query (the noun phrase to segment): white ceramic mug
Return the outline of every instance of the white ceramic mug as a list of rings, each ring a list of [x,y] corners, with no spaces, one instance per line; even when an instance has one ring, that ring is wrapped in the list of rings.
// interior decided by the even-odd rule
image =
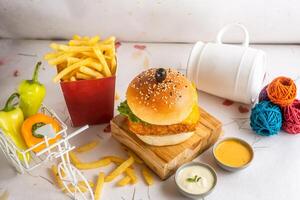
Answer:
[[[235,101],[250,104],[255,101],[263,85],[263,81],[266,74],[266,55],[262,50],[254,49],[249,47],[249,35],[247,30],[242,24],[229,24],[220,30],[217,36],[215,43],[205,43],[198,41],[194,46],[189,57],[187,69],[187,77],[196,84],[197,89],[221,97]],[[235,26],[241,28],[244,33],[244,40],[242,45],[231,45],[222,43],[222,39],[223,35],[226,31]]]

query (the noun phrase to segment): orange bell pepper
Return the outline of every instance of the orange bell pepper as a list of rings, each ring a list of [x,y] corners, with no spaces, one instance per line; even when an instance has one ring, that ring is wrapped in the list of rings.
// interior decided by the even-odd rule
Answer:
[[[35,133],[35,130],[42,126],[47,124],[51,124],[56,133],[60,131],[62,129],[61,128],[58,122],[54,119],[46,115],[41,113],[38,113],[31,116],[24,121],[22,125],[21,131],[24,139],[26,143],[29,148],[43,141],[44,141],[43,135],[39,135]],[[33,151],[37,153],[38,152],[42,150],[46,147],[46,144],[42,144],[33,149]],[[50,145],[54,143],[60,138],[61,138],[61,135],[59,135],[52,139],[48,139]]]

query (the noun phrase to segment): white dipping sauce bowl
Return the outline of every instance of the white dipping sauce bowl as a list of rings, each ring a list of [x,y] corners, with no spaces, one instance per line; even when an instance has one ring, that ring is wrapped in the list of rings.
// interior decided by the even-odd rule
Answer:
[[[198,199],[203,198],[212,192],[215,187],[217,183],[217,175],[214,169],[210,166],[206,164],[198,162],[191,162],[187,163],[178,168],[175,175],[175,183],[180,193],[189,198],[194,199]],[[209,170],[212,174],[214,178],[214,182],[212,187],[206,192],[199,194],[190,193],[185,190],[182,189],[178,183],[178,177],[179,173],[185,168],[190,166],[199,166],[204,167]]]

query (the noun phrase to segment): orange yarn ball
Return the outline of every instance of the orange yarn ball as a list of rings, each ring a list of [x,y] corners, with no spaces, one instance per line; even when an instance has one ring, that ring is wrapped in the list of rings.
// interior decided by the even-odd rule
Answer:
[[[267,94],[271,102],[280,106],[283,107],[290,105],[294,100],[296,97],[296,93],[297,91],[296,86],[293,80],[289,78],[281,76],[275,79],[271,82],[267,88]]]

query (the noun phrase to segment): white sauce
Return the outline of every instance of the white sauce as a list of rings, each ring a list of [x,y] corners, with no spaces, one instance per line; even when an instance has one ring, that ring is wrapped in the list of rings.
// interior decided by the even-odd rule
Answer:
[[[180,188],[186,192],[188,193],[195,194],[202,194],[208,192],[213,186],[215,181],[215,177],[214,176],[210,170],[203,166],[195,165],[197,166],[188,166],[179,171],[176,181]],[[200,177],[199,181],[191,181],[193,182],[186,180],[189,178],[195,178],[195,176]]]

